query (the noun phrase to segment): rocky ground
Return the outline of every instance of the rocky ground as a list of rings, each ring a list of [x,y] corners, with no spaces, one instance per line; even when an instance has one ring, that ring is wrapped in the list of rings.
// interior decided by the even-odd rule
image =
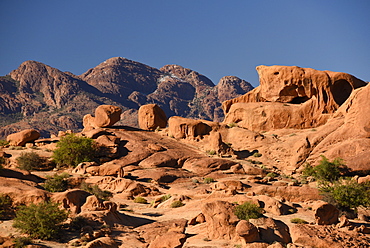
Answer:
[[[35,171],[30,174],[14,168],[15,158],[25,151],[33,151],[48,158],[51,154],[50,150],[55,144],[46,144],[48,140],[42,140],[36,143],[36,147],[19,150],[12,148],[3,148],[3,152],[11,155],[9,169],[4,169],[1,180],[0,191],[12,195],[16,204],[35,202],[50,198],[62,203],[65,208],[71,211],[71,217],[82,216],[91,221],[87,225],[89,230],[84,233],[67,231],[60,242],[36,241],[39,246],[60,247],[82,246],[87,247],[285,247],[367,247],[370,243],[370,224],[363,220],[351,219],[349,224],[316,225],[317,212],[314,206],[322,204],[315,183],[301,184],[297,175],[287,175],[272,165],[255,163],[263,160],[264,154],[260,157],[254,156],[250,153],[243,156],[229,155],[211,155],[201,146],[209,137],[177,140],[170,135],[168,128],[157,131],[146,131],[123,127],[117,127],[90,131],[86,134],[102,137],[103,133],[119,138],[120,142],[117,147],[115,157],[99,166],[91,165],[80,166],[75,169],[64,169],[48,171]],[[39,188],[46,176],[68,171],[70,182],[84,181],[98,186],[113,193],[110,204],[100,201],[89,194],[78,189],[78,184],[73,188],[61,193],[49,193]],[[264,217],[249,221],[257,227],[260,237],[248,242],[248,235],[241,235],[237,227],[239,222],[231,211],[237,203],[241,204],[246,201],[252,201],[264,207]],[[0,224],[0,236],[5,237],[18,235],[18,231],[11,227],[12,220],[6,220]],[[303,219],[310,224],[294,224],[290,222],[294,218]],[[135,203],[134,199],[139,196],[146,198],[147,204]],[[171,207],[172,202],[180,200],[184,205],[179,207]],[[277,173],[275,177],[266,177],[271,172]],[[244,131],[246,137],[249,130],[239,129],[239,133]],[[160,198],[167,195],[172,197],[166,199]]]

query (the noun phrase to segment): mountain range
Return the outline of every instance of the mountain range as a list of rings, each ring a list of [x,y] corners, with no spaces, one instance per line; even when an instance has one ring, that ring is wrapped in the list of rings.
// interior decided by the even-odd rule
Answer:
[[[69,72],[63,72],[57,69],[36,61],[25,61],[15,70],[11,71],[8,75],[0,77],[0,137],[4,138],[9,134],[27,128],[34,128],[39,130],[44,138],[61,130],[68,130],[79,131],[82,127],[82,119],[85,114],[92,114],[96,107],[103,104],[111,104],[121,107],[123,112],[120,124],[137,127],[137,110],[141,105],[156,103],[163,109],[168,117],[176,115],[188,118],[204,119],[215,121],[222,121],[224,117],[221,105],[222,102],[243,95],[254,88],[251,84],[235,76],[224,76],[216,85],[207,77],[195,71],[176,65],[166,65],[159,69],[121,57],[114,57],[105,61],[81,75],[75,75]]]

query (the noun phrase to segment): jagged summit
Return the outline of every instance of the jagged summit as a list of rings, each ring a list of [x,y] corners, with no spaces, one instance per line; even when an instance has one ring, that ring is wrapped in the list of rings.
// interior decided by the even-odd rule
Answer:
[[[88,113],[99,105],[104,104],[112,104],[122,108],[124,117],[122,124],[137,126],[137,111],[141,105],[152,103],[156,103],[164,110],[167,116],[177,115],[190,118],[200,118],[210,120],[220,121],[224,118],[220,99],[230,99],[242,95],[248,91],[239,91],[245,86],[238,86],[237,83],[231,87],[215,86],[209,78],[195,71],[176,65],[167,65],[159,69],[135,61],[120,57],[113,57],[88,70],[84,73],[78,76],[68,72],[64,72],[52,67],[36,61],[25,61],[16,69],[9,73],[9,76],[0,78],[0,87],[5,90],[0,91],[0,107],[3,111],[0,120],[1,127],[0,136],[3,137],[12,132],[32,127],[40,130],[43,137],[61,130],[71,129],[77,131],[82,128],[81,117]],[[234,92],[229,94],[228,90]]]

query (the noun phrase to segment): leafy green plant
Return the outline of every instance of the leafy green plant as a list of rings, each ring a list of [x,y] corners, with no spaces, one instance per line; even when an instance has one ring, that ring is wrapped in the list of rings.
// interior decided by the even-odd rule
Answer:
[[[25,247],[30,244],[32,243],[32,239],[29,237],[18,237],[14,239],[13,244],[14,242],[14,247],[17,248],[21,248]]]
[[[55,162],[59,165],[63,166],[69,166],[76,167],[79,163],[93,161],[97,149],[95,143],[92,139],[84,137],[79,137],[73,134],[69,134],[61,138],[57,145],[57,149],[53,153],[53,158]]]
[[[205,179],[204,177],[204,181],[203,179],[204,183],[208,184],[214,182],[215,180],[214,179],[210,177],[206,177]]]
[[[98,198],[104,200],[108,200],[114,195],[110,192],[105,190],[101,190],[97,185],[91,185],[85,182],[82,182],[80,186],[81,189],[86,191],[94,195]]]
[[[308,222],[302,219],[298,218],[294,218],[290,220],[291,223],[298,224],[308,224]]]
[[[12,200],[10,196],[6,194],[0,194],[0,219],[4,219],[10,215],[12,211]]]
[[[312,167],[311,165],[307,164],[306,164],[304,169],[302,172],[303,177],[307,177],[310,176],[314,177],[317,181],[322,182],[332,182],[336,181],[344,174],[348,172],[348,167],[344,165],[343,160],[339,158],[334,159],[333,161],[329,161],[325,156],[321,155],[322,160],[320,162],[318,166]]]
[[[35,238],[43,239],[44,240],[55,239],[58,235],[60,231],[60,224],[66,220],[68,216],[68,211],[59,208],[59,204],[51,202],[43,202],[38,204],[31,204],[28,206],[21,206],[16,213],[16,217],[14,219],[13,227],[17,228],[23,233],[30,235],[30,237]]]
[[[324,196],[324,200],[328,202],[333,204],[342,210],[348,210],[355,209],[360,206],[362,206],[366,208],[370,206],[370,182],[360,183],[353,179],[349,180],[340,180],[336,182],[331,185],[322,185],[319,189]]]
[[[134,199],[134,203],[136,203],[147,204],[147,200],[144,198],[139,196]]]
[[[47,176],[47,179],[43,185],[44,189],[50,192],[62,192],[68,189],[68,181],[66,180],[69,176],[69,174],[67,173],[63,173],[61,174],[54,174],[54,176]]]
[[[176,208],[184,206],[184,203],[182,201],[178,200],[177,201],[173,201],[170,206],[172,208]]]
[[[243,220],[256,219],[261,217],[262,215],[262,208],[261,208],[257,205],[249,201],[235,207],[235,209],[234,213],[239,219]]]
[[[270,172],[265,176],[267,177],[274,178],[278,176],[279,175],[274,172]]]
[[[29,171],[35,170],[36,168],[40,168],[44,166],[46,161],[45,159],[40,156],[36,153],[32,151],[33,152],[22,152],[21,154],[16,160],[18,164],[18,168]]]

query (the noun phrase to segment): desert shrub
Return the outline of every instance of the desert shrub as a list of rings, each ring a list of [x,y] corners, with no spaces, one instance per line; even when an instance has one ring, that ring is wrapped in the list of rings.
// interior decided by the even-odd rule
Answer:
[[[134,204],[135,203],[147,204],[147,200],[145,198],[138,196],[140,197],[136,197],[134,200]]]
[[[303,177],[307,177],[310,176],[314,177],[317,181],[322,182],[332,182],[336,181],[344,174],[348,172],[348,167],[344,165],[343,160],[339,158],[337,158],[330,162],[325,156],[321,155],[322,160],[320,162],[318,166],[312,167],[311,165],[307,164],[306,164],[304,169],[302,172]]]
[[[298,218],[294,218],[290,220],[291,223],[298,224],[308,224],[308,222],[302,219]]]
[[[214,179],[210,177],[206,177],[205,179],[204,177],[204,183],[208,184],[214,182],[215,180]]]
[[[53,153],[53,158],[55,162],[59,165],[71,166],[76,167],[79,163],[93,161],[96,151],[96,147],[95,143],[92,139],[84,137],[78,137],[72,133],[61,138],[61,140],[57,144],[57,149]]]
[[[87,226],[89,225],[88,221],[89,220],[82,216],[77,216],[73,218],[72,219],[69,225],[69,228],[73,230],[80,231],[82,227]]]
[[[178,200],[177,201],[173,201],[170,206],[172,208],[176,208],[184,206],[184,203],[182,201]]]
[[[237,127],[238,127],[238,124],[237,124],[233,122],[226,125],[230,128]]]
[[[30,244],[32,243],[32,239],[29,237],[18,237],[16,238],[15,238],[13,242],[14,244],[14,248],[21,248],[25,247]]]
[[[324,196],[324,200],[328,202],[333,204],[342,210],[348,210],[355,209],[360,206],[362,206],[366,208],[370,206],[370,182],[363,183],[359,183],[355,180],[340,180],[336,182],[331,185],[324,185],[319,188],[321,192]]]
[[[263,155],[261,153],[255,152],[254,154],[253,152],[253,157],[260,157]]]
[[[80,186],[81,189],[86,191],[94,195],[98,198],[104,200],[108,200],[112,197],[112,193],[108,191],[104,190],[102,190],[96,185],[91,185],[85,182],[82,182]]]
[[[13,227],[20,229],[21,232],[29,235],[33,238],[37,238],[45,240],[54,239],[57,237],[60,231],[60,224],[66,220],[68,216],[68,211],[59,208],[59,204],[51,202],[43,202],[38,204],[32,204],[28,206],[21,206],[16,213],[16,217],[14,219]]]
[[[6,163],[6,159],[4,157],[0,157],[0,170],[3,169],[3,165]]]
[[[216,151],[214,150],[209,150],[205,152],[208,154],[211,155],[216,155]]]
[[[274,178],[278,176],[279,175],[274,172],[270,172],[265,176],[267,177]]]
[[[22,152],[21,154],[16,160],[18,164],[18,168],[24,170],[31,171],[44,166],[46,161],[46,160],[34,152]]]
[[[165,194],[167,195],[163,195],[160,199],[161,202],[163,202],[171,198],[171,195],[169,194]]]
[[[0,194],[0,219],[4,219],[8,217],[8,215],[10,215],[12,211],[12,200],[10,196],[6,194]]]
[[[262,215],[262,208],[251,202],[248,201],[244,203],[235,207],[235,209],[234,213],[240,220],[244,220],[255,219],[260,218]]]
[[[62,192],[68,189],[68,181],[66,180],[69,176],[69,174],[67,173],[63,173],[61,174],[56,174],[53,176],[47,176],[47,179],[43,185],[44,189],[50,192]]]
[[[0,140],[0,146],[6,146],[10,143],[8,141],[4,140]]]

